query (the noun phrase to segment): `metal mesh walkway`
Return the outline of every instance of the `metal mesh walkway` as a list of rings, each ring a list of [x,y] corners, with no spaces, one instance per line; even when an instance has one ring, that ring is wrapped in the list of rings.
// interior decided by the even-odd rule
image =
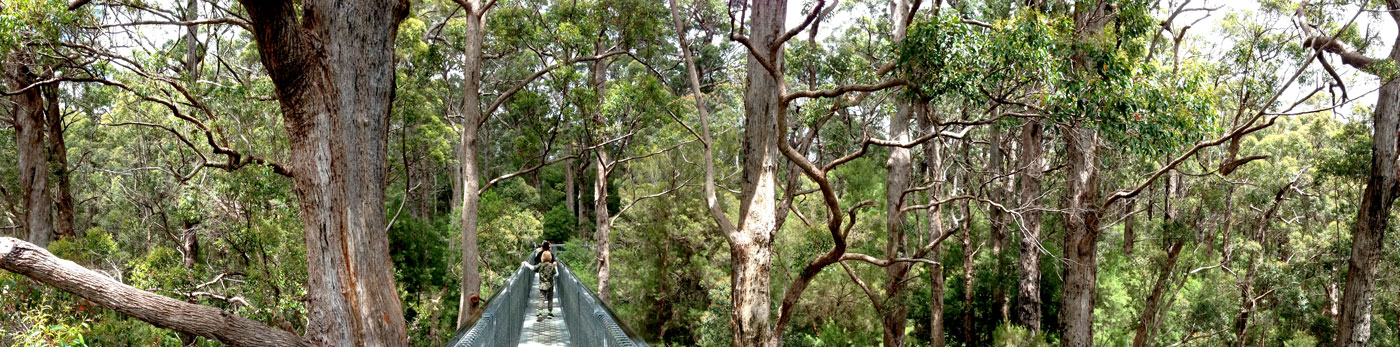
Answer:
[[[522,265],[506,283],[504,287],[487,301],[486,309],[473,325],[457,332],[447,346],[582,346],[619,347],[648,346],[642,339],[622,325],[614,312],[601,302],[592,291],[581,283],[569,268],[562,263],[556,263],[560,266],[555,281],[554,307],[555,318],[537,322],[534,314],[539,304],[538,280],[534,271]],[[552,248],[555,254],[563,253],[563,248],[557,245]]]
[[[538,279],[536,276],[530,288],[536,288],[526,307],[520,338],[519,346],[541,347],[548,346],[570,346],[570,335],[560,308],[558,295],[554,297],[554,318],[548,318],[542,321],[537,321],[535,315],[529,313],[536,311],[542,299],[538,292]]]

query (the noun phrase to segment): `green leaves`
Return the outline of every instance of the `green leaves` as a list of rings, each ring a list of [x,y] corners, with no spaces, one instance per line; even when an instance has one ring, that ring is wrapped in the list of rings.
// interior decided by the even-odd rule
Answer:
[[[927,100],[944,97],[976,104],[1016,102],[1040,106],[1046,118],[1055,122],[1087,123],[1100,131],[1104,138],[1143,154],[1156,154],[1196,140],[1212,129],[1208,127],[1214,115],[1212,90],[1203,83],[1211,71],[1202,64],[1188,61],[1184,68],[1168,71],[1140,63],[1143,51],[1144,22],[1151,20],[1138,6],[1126,9],[1108,32],[1084,41],[1074,37],[1070,20],[1032,12],[1020,13],[1006,20],[994,22],[987,28],[967,23],[949,14],[916,23],[899,47],[898,69],[911,83],[904,96],[918,100]],[[1086,68],[1070,62],[1081,55],[1088,63]]]

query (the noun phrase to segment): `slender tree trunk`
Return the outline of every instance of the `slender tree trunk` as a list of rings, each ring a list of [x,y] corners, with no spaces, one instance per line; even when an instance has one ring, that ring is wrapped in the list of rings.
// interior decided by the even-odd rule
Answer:
[[[589,230],[585,227],[586,215],[586,211],[590,209],[584,203],[584,190],[576,187],[576,202],[577,208],[575,212],[576,222],[575,229],[576,227],[581,238],[586,239],[590,238]],[[587,169],[594,160],[581,160],[578,169],[575,173],[579,181],[583,181],[586,177]],[[591,156],[591,153],[585,151],[579,155],[585,157]]]
[[[1233,346],[1241,347],[1245,346],[1248,336],[1248,323],[1255,308],[1252,298],[1252,285],[1257,268],[1257,261],[1259,257],[1259,251],[1251,251],[1249,263],[1245,278],[1239,283],[1239,288],[1241,299],[1240,309],[1237,313],[1233,323],[1235,338]]]
[[[199,249],[197,225],[188,220],[181,220],[181,245],[184,267],[192,274],[198,273],[196,269]],[[191,25],[186,28],[185,39],[185,55],[184,66],[186,82],[192,85],[198,81],[198,45],[196,34],[198,26]],[[198,16],[197,0],[188,0],[185,5],[183,21],[195,21]],[[182,345],[191,346],[196,342],[196,335],[184,332],[179,334]],[[58,115],[57,98],[50,98],[54,116]],[[61,143],[62,139],[61,131],[50,131]],[[58,129],[63,121],[51,122],[51,128]],[[55,151],[51,150],[50,159],[52,162],[57,156]],[[196,299],[191,296],[186,299],[187,302],[194,303]],[[67,184],[67,177],[62,177],[64,188]],[[195,283],[197,279],[190,277],[191,283]],[[51,149],[55,146],[51,139]],[[59,169],[55,168],[56,178]],[[63,203],[59,202],[61,212]],[[71,219],[71,205],[69,211]],[[57,153],[66,153],[66,150]],[[64,159],[66,165],[66,154]]]
[[[889,257],[894,258],[906,253],[905,215],[901,210],[904,204],[904,191],[909,188],[912,174],[912,166],[910,149],[901,147],[892,147],[886,165],[887,170],[886,193],[886,220],[887,234],[886,253]],[[911,263],[897,263],[886,267],[885,301],[882,320],[884,346],[892,347],[905,345],[905,328],[907,324],[908,308],[903,297],[906,284],[906,277],[912,265]],[[889,124],[889,140],[901,143],[910,141],[910,104],[906,101],[898,99],[893,116]],[[891,0],[892,26],[892,40],[897,42],[903,40],[907,28],[903,25],[904,17],[910,12],[908,0]]]
[[[51,200],[48,188],[48,163],[44,135],[46,125],[44,104],[40,88],[31,88],[23,92],[10,96],[14,106],[12,113],[16,130],[16,145],[21,189],[25,208],[25,227],[28,232],[28,241],[40,247],[46,247],[53,238],[54,230],[51,218]],[[32,59],[22,53],[12,53],[5,69],[5,80],[10,89],[18,89],[28,86],[38,80],[28,65]]]
[[[991,199],[1005,206],[1009,204],[1009,193],[1006,188],[1009,177],[1002,177],[1008,174],[1005,167],[1007,154],[1002,145],[1003,136],[1000,127],[993,126],[991,130],[989,167],[988,173],[992,181],[989,186]],[[1003,210],[987,203],[989,222],[989,236],[992,246],[992,270],[994,278],[1000,278],[1001,272],[1001,251],[1005,246],[1007,217]],[[995,319],[999,322],[1009,318],[1009,303],[1001,285],[992,285],[993,301],[999,314]]]
[[[465,41],[463,74],[464,86],[462,107],[463,117],[458,157],[460,169],[458,173],[461,179],[461,231],[463,271],[460,294],[457,328],[464,328],[469,320],[480,312],[481,307],[473,307],[471,297],[479,297],[481,284],[478,228],[480,189],[479,135],[482,122],[485,116],[482,111],[480,91],[482,72],[482,46],[485,33],[486,12],[479,0],[468,0]]]
[[[612,163],[609,157],[607,149],[603,146],[595,149],[594,210],[596,249],[595,259],[597,267],[597,294],[600,300],[605,303],[610,303],[609,287],[610,277],[610,242],[612,222],[610,212],[607,205],[609,177]],[[609,65],[604,58],[591,62],[591,79],[590,83],[596,95],[605,95],[606,70]],[[596,136],[598,141],[607,141],[605,133],[600,130],[607,127],[600,104],[592,110],[595,127],[601,131]],[[603,54],[601,45],[595,43],[595,53]]]
[[[1099,199],[1097,158],[1098,154],[1098,137],[1092,129],[1066,125],[1061,131],[1065,139],[1067,160],[1065,205],[1064,268],[1064,288],[1062,314],[1064,324],[1063,345],[1076,347],[1093,345],[1093,326],[1094,294],[1096,283],[1096,248],[1099,225],[1098,203]]]
[[[1123,238],[1123,245],[1124,255],[1132,256],[1136,236],[1135,232],[1136,218],[1133,214],[1137,203],[1137,199],[1127,199],[1125,207],[1125,215]]]
[[[974,265],[975,260],[973,248],[975,243],[970,203],[965,200],[960,203],[961,207],[962,221],[960,225],[962,236],[962,248],[963,302],[963,322],[964,343],[975,344],[979,341],[973,329],[974,311]],[[965,157],[968,151],[965,144],[961,153]]]
[[[989,157],[987,174],[991,176],[992,181],[988,186],[990,198],[994,201],[1005,204],[1007,200],[1001,176],[1005,174],[1005,156],[1001,144],[1002,137],[1000,128],[992,126],[989,141]],[[988,204],[989,228],[993,254],[998,256],[1004,246],[1005,232],[1005,213],[1000,209]]]
[[[1020,178],[1020,204],[1025,211],[1022,215],[1024,226],[1019,244],[1019,253],[1018,303],[1014,323],[1023,326],[1032,331],[1041,330],[1040,267],[1041,215],[1040,210],[1041,185],[1043,174],[1043,130],[1041,124],[1033,120],[1027,120],[1022,127],[1020,137],[1020,148],[1021,152],[1018,156],[1024,171]]]
[[[1400,169],[1397,165],[1397,140],[1400,136],[1400,81],[1392,80],[1381,87],[1373,119],[1374,132],[1370,172],[1358,211],[1358,216],[1352,238],[1352,246],[1342,303],[1336,346],[1341,347],[1366,346],[1370,338],[1371,322],[1371,309],[1375,296],[1376,278],[1382,256],[1383,241],[1400,184]],[[1400,60],[1400,39],[1389,56],[1391,61]]]
[[[939,265],[929,265],[930,296],[929,300],[930,310],[930,346],[935,347],[942,347],[946,345],[944,329],[943,310],[943,305],[945,282],[943,267]],[[925,167],[924,174],[932,181],[940,181],[944,180],[941,148],[942,144],[937,140],[932,140],[922,145],[924,153]],[[942,206],[937,206],[930,209],[927,224],[929,232],[928,240],[938,240],[945,231],[943,227]],[[924,133],[931,133],[938,130],[934,127],[935,122],[932,113],[927,110],[927,105],[920,105],[915,108],[920,127]],[[941,185],[935,184],[928,192],[928,200],[930,204],[939,201],[942,194]],[[929,258],[941,262],[941,244],[930,251]]]
[[[59,99],[58,82],[43,88],[47,102],[47,124],[48,160],[54,179],[55,231],[57,238],[72,238],[76,236],[74,221],[74,201],[71,190],[70,177],[68,166],[66,143],[64,139],[65,126]]]
[[[607,204],[607,188],[608,171],[603,163],[608,160],[606,152],[600,148],[596,153],[597,161],[595,165],[594,200],[595,240],[598,290],[597,295],[604,303],[610,303],[608,286],[610,278],[610,239],[611,221]]]
[[[1172,242],[1168,249],[1166,260],[1146,301],[1144,309],[1140,316],[1132,346],[1137,347],[1147,346],[1153,336],[1151,330],[1156,326],[1158,317],[1159,303],[1163,292],[1171,277],[1172,270],[1177,262],[1184,243],[1178,240]]]
[[[577,180],[575,164],[573,159],[569,159],[565,161],[564,175],[565,173],[565,187],[564,192],[566,203],[566,207],[573,216],[578,210],[576,199],[577,189]],[[573,146],[571,142],[566,152],[573,153]]]

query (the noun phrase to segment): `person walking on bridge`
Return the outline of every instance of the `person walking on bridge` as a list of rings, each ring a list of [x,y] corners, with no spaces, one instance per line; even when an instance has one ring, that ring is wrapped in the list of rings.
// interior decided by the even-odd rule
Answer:
[[[552,307],[554,277],[557,272],[556,265],[549,247],[550,243],[546,242],[542,246],[539,255],[538,262],[534,265],[524,264],[532,269],[538,275],[539,287],[541,298],[537,313],[537,322],[547,318],[553,318]]]

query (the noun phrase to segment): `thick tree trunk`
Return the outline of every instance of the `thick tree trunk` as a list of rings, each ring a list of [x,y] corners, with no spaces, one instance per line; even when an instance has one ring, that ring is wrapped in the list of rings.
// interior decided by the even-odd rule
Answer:
[[[1400,168],[1397,164],[1397,140],[1400,136],[1400,81],[1392,80],[1381,87],[1373,119],[1374,132],[1370,174],[1362,197],[1352,238],[1352,250],[1349,262],[1336,343],[1337,347],[1365,346],[1370,339],[1371,321],[1371,309],[1375,296],[1376,278],[1382,256],[1383,241],[1393,206],[1400,188]],[[1400,60],[1400,39],[1389,56],[1392,61]]]
[[[16,145],[18,164],[18,172],[25,209],[24,224],[30,242],[41,247],[46,247],[53,238],[54,231],[51,216],[51,199],[48,188],[48,162],[44,136],[46,123],[45,118],[45,110],[40,88],[32,88],[10,97],[15,106],[12,111],[16,132]],[[28,66],[29,58],[20,53],[13,53],[5,66],[5,82],[11,90],[23,88],[35,82],[37,78]]]
[[[471,297],[479,297],[481,284],[480,265],[480,258],[478,246],[478,209],[480,194],[479,132],[484,116],[482,111],[480,91],[482,72],[482,48],[485,32],[485,12],[478,0],[470,0],[465,18],[467,32],[464,44],[464,86],[462,107],[463,121],[458,153],[459,168],[458,174],[461,180],[461,231],[463,276],[461,284],[457,325],[459,329],[464,328],[467,322],[479,312],[480,307],[473,307]]]
[[[408,1],[310,1],[298,7],[291,3],[265,4],[251,0],[245,0],[263,63],[275,84],[290,142],[291,167],[306,235],[308,275],[307,342],[317,345],[406,345],[405,323],[395,284],[388,246],[384,205],[387,164],[387,131],[394,85],[394,42],[398,25],[408,10]]]
[[[58,238],[71,238],[76,236],[74,221],[74,201],[71,190],[70,177],[68,166],[66,143],[64,139],[65,126],[59,99],[58,82],[43,88],[47,105],[47,125],[48,159],[54,182],[54,205],[55,209],[54,230]]]
[[[262,62],[273,82],[289,136],[294,186],[299,200],[307,248],[307,335],[303,338],[209,307],[195,305],[135,289],[70,262],[55,258],[42,248],[16,239],[0,238],[0,268],[18,273],[158,326],[220,340],[233,345],[282,346],[299,344],[401,346],[407,343],[403,314],[395,287],[385,225],[384,196],[387,144],[386,133],[394,84],[393,38],[408,9],[408,1],[308,1],[298,6],[289,2],[268,4],[247,0],[243,4],[247,10]]]
[[[1097,264],[1096,248],[1099,234],[1100,213],[1098,163],[1099,138],[1095,130],[1082,124],[1062,125],[1061,133],[1065,140],[1066,154],[1066,182],[1064,224],[1064,284],[1061,314],[1063,323],[1062,342],[1065,347],[1087,347],[1093,345],[1094,297],[1096,286]],[[1105,2],[1081,2],[1074,5],[1075,40],[1085,44],[1094,45],[1092,41],[1114,17],[1115,5]],[[1076,49],[1070,59],[1080,79],[1093,75],[1098,67],[1093,64],[1085,51]]]
[[[101,306],[153,324],[159,327],[179,330],[237,346],[296,346],[302,344],[301,338],[290,333],[211,307],[192,304],[137,289],[121,283],[103,274],[90,270],[72,262],[55,257],[46,250],[30,243],[12,238],[0,237],[0,268],[29,277],[61,290],[75,294]],[[335,341],[336,344],[350,344],[342,341]]]
[[[1041,330],[1040,268],[1041,214],[1039,210],[1043,172],[1043,129],[1040,123],[1033,120],[1027,120],[1021,129],[1019,161],[1024,170],[1020,177],[1020,204],[1025,211],[1022,215],[1024,225],[1019,243],[1019,269],[1017,307],[1013,322],[1032,331]]]
[[[740,221],[736,232],[730,235],[731,251],[732,312],[733,346],[766,346],[775,338],[770,323],[770,273],[772,262],[773,235],[776,231],[776,202],[778,141],[777,116],[779,104],[779,84],[757,58],[750,53],[747,64],[747,86],[744,99],[743,178],[741,193]],[[755,47],[771,47],[785,31],[786,0],[755,1],[750,8],[750,22],[749,38]],[[783,70],[782,50],[777,50],[777,56],[770,58],[778,72]]]
[[[886,254],[893,259],[906,253],[905,215],[902,211],[904,191],[909,188],[912,174],[912,166],[910,149],[902,147],[892,147],[886,165],[887,170],[886,193],[886,221],[887,233]],[[905,345],[905,328],[907,324],[908,309],[903,294],[912,263],[896,263],[885,268],[886,275],[885,296],[882,321],[884,346],[891,347]],[[894,114],[889,123],[889,140],[901,143],[910,141],[910,106],[907,101],[897,100]],[[901,41],[905,35],[904,17],[910,12],[908,0],[891,0],[892,26],[892,40],[896,42]]]
[[[1099,225],[1098,203],[1099,199],[1097,158],[1098,152],[1098,137],[1092,129],[1074,126],[1065,126],[1062,130],[1066,145],[1067,168],[1066,175],[1067,187],[1065,198],[1064,275],[1064,288],[1062,314],[1064,326],[1062,337],[1065,346],[1080,347],[1093,345],[1093,326],[1094,294],[1096,283],[1096,248]]]

